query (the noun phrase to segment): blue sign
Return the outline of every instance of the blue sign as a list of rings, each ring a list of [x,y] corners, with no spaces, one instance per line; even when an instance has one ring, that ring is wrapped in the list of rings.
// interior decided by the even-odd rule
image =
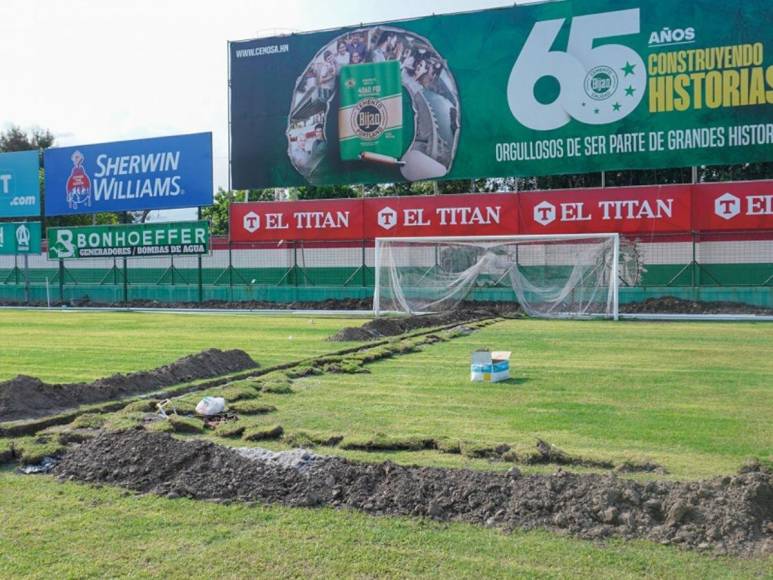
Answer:
[[[51,216],[92,213],[184,208],[211,205],[213,201],[212,152],[211,133],[194,134],[69,147],[46,149],[44,159],[46,193],[45,214]]]
[[[0,217],[23,217],[36,216],[40,215],[39,150],[0,153]]]

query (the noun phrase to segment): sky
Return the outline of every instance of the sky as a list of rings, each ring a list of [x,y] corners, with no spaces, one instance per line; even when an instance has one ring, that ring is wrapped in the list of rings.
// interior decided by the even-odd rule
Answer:
[[[391,0],[384,2],[364,2],[360,0],[214,0],[0,0],[0,130],[15,124],[25,129],[37,127],[51,130],[61,146],[207,131],[213,132],[214,188],[228,185],[227,66],[227,42],[299,31],[306,31],[451,12],[483,9],[512,3],[501,0]]]

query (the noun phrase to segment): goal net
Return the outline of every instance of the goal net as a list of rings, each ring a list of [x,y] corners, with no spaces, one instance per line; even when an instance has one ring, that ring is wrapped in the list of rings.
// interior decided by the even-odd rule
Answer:
[[[618,319],[618,267],[619,239],[617,234],[579,234],[571,235],[457,237],[400,238],[377,238],[375,245],[375,276],[374,311],[377,316],[386,312],[418,314],[446,312],[462,306],[463,302],[475,300],[517,301],[527,314],[538,317],[563,318],[601,316]]]

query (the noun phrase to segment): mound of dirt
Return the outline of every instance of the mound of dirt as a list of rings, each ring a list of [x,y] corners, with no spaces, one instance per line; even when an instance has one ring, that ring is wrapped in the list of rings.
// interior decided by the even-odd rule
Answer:
[[[497,316],[496,312],[489,310],[462,308],[446,313],[394,318],[376,318],[358,327],[345,327],[328,340],[339,342],[351,342],[375,340],[387,337],[397,336],[420,329],[443,326]]]
[[[641,302],[624,304],[620,304],[620,312],[625,313],[680,314],[742,314],[773,315],[773,309],[758,307],[741,303],[722,301],[709,302],[685,300],[670,296],[656,298],[651,298]]]
[[[103,402],[131,395],[135,395],[186,382],[214,377],[254,368],[259,365],[243,350],[229,350],[209,349],[196,354],[183,357],[172,363],[149,371],[143,371],[126,374],[117,374],[88,383],[48,384],[35,377],[20,375],[10,380],[0,383],[0,421],[9,421],[46,416],[84,404]]]
[[[109,483],[137,491],[160,494],[172,498],[184,496],[197,499],[255,501],[296,506],[328,506],[357,509],[374,514],[430,517],[437,520],[466,522],[509,529],[545,528],[587,539],[601,539],[611,537],[640,538],[697,549],[748,555],[773,553],[773,475],[759,472],[688,483],[666,481],[642,483],[610,476],[572,474],[560,470],[554,474],[523,476],[514,467],[508,474],[436,468],[404,467],[389,463],[361,464],[338,458],[313,463],[304,471],[269,461],[241,456],[237,451],[202,441],[179,441],[166,434],[137,431],[105,433],[70,451],[53,470],[60,478],[99,484]]]

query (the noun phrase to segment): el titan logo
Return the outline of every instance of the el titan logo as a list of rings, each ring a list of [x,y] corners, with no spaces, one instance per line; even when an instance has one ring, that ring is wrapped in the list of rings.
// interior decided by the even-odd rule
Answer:
[[[552,204],[546,201],[543,201],[534,207],[534,220],[541,225],[545,226],[556,220],[556,207]]]
[[[387,230],[391,229],[397,225],[397,212],[393,209],[387,206],[380,210],[377,215],[377,222],[380,227]]]
[[[745,204],[745,210],[744,215],[749,216],[773,216],[773,194],[757,195],[751,195],[745,196],[745,202],[740,198],[728,192],[727,192],[715,199],[714,210],[716,215],[726,220],[730,220],[741,214]]]
[[[244,229],[250,233],[254,233],[256,231],[260,228],[260,216],[254,212],[250,210],[243,218],[243,225]]]

